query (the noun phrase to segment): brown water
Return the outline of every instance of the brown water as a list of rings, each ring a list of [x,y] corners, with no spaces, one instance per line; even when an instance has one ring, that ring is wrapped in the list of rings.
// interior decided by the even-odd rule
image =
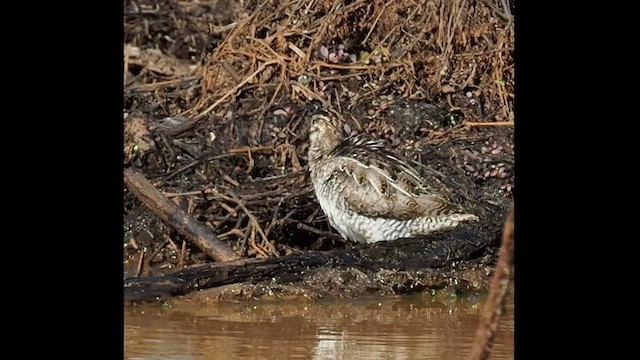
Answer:
[[[473,337],[486,297],[437,300],[426,294],[408,296],[361,299],[353,301],[344,300],[310,303],[299,302],[222,304],[175,304],[171,307],[149,306],[126,307],[124,322],[124,359],[131,359],[368,359],[463,359],[470,349]],[[491,358],[495,360],[514,358],[513,292],[511,293],[505,314],[501,320]]]

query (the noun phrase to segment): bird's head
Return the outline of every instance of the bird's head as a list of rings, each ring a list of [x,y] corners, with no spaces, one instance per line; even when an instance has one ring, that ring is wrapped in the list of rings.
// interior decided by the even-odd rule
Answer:
[[[331,153],[345,138],[340,121],[333,115],[327,112],[320,112],[311,116],[311,124],[309,130],[309,159],[318,159]]]

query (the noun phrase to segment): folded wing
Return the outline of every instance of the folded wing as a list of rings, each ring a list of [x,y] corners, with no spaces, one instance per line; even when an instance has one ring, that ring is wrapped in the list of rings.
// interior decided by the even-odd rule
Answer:
[[[463,209],[459,206],[449,202],[438,194],[432,192],[417,172],[404,159],[387,150],[383,140],[371,140],[366,136],[361,134],[347,138],[343,143],[334,150],[334,155],[338,165],[332,176],[334,181],[343,184],[341,194],[348,205],[357,212],[364,215],[391,218],[402,220],[425,216],[435,216],[456,213],[464,213]]]

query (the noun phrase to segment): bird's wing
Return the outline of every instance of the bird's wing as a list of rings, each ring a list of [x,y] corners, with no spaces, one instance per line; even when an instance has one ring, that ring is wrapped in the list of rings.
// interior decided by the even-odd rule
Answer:
[[[414,168],[409,165],[406,160],[388,150],[383,140],[371,140],[362,135],[348,137],[332,154],[337,164],[336,169],[332,175],[331,181],[340,185],[340,192],[339,196],[343,196],[347,204],[355,211],[363,215],[383,217],[404,220],[422,216],[456,213],[463,213],[462,209],[458,206],[449,202],[438,194],[432,192]]]

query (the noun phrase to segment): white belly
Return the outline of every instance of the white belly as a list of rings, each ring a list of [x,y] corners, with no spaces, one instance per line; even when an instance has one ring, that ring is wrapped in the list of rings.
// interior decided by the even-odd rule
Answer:
[[[362,243],[370,243],[379,241],[392,240],[410,236],[410,227],[407,221],[403,221],[384,218],[369,217],[358,214],[352,211],[345,211],[341,209],[325,197],[319,197],[318,200],[331,226],[341,234],[343,238]]]

